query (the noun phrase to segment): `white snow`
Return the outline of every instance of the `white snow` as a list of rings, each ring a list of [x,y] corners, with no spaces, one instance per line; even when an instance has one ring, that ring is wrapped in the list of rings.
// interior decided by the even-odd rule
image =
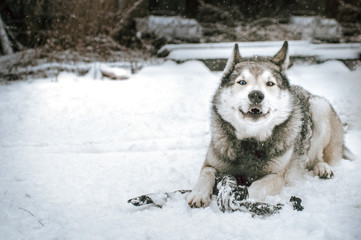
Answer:
[[[156,192],[167,192],[179,189],[190,189],[196,181],[210,140],[209,119],[210,100],[222,73],[211,73],[200,61],[191,61],[178,65],[172,62],[146,67],[126,81],[95,80],[90,76],[79,77],[69,73],[61,73],[56,80],[44,79],[0,85],[0,239],[303,239],[361,239],[361,159],[350,161],[343,160],[334,170],[334,179],[322,180],[314,176],[311,172],[283,190],[279,196],[269,197],[267,201],[273,203],[286,203],[292,195],[300,197],[305,208],[302,212],[295,211],[287,204],[279,214],[263,218],[240,212],[224,213],[219,211],[215,201],[206,209],[191,209],[181,196],[167,203],[164,208],[136,208],[127,203],[128,199],[142,194]],[[319,65],[294,65],[288,73],[292,83],[300,84],[314,93],[328,98],[347,125],[346,143],[356,156],[360,156],[361,128],[361,69],[351,72],[341,62],[332,61]]]
[[[185,18],[178,16],[157,16],[151,15],[144,18],[140,18],[136,19],[136,23],[137,35],[141,35],[145,33],[152,34],[159,38],[163,37],[170,40],[175,38],[188,39],[198,39],[202,36],[201,27],[199,23],[194,19]]]
[[[329,44],[313,44],[307,41],[289,41],[289,52],[290,56],[316,57],[320,60],[337,59],[358,59],[361,52],[361,45],[357,43]],[[191,44],[171,44],[163,46],[158,52],[169,51],[168,59],[183,61],[189,59],[228,59],[235,42],[229,42],[225,43],[213,43]],[[283,43],[283,41],[265,41],[261,42],[237,42],[242,57],[249,57],[254,55],[268,57],[273,56],[279,50]]]

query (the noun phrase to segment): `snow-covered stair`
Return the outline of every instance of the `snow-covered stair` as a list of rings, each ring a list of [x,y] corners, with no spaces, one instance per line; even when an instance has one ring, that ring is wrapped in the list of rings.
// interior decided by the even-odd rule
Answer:
[[[178,62],[183,62],[189,60],[201,60],[212,70],[222,70],[228,58],[235,43],[238,43],[240,51],[242,57],[260,56],[267,57],[273,56],[279,49],[282,45],[282,41],[267,41],[263,42],[238,42],[216,43],[184,44],[171,44],[163,46],[158,52],[158,55],[162,56],[166,56],[166,58]],[[327,60],[342,60],[349,68],[354,64],[350,63],[360,59],[361,49],[361,43],[348,43],[326,44],[316,44],[306,41],[289,41],[289,52],[291,59],[301,59],[314,62],[323,62]]]

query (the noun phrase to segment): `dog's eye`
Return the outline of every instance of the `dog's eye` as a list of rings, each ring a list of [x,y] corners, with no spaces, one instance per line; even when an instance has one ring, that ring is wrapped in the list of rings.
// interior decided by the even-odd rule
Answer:
[[[237,82],[241,85],[246,85],[248,83],[244,80],[241,80]]]
[[[269,81],[265,84],[270,87],[271,87],[275,85],[276,84],[271,81]]]

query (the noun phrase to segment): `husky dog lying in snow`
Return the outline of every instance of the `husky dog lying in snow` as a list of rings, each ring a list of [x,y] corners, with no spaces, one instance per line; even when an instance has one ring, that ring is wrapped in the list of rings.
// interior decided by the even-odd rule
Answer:
[[[240,56],[237,43],[234,47],[232,55],[228,61],[222,77],[220,85],[213,98],[211,113],[211,124],[212,138],[198,181],[191,192],[187,197],[188,204],[193,207],[207,207],[210,203],[210,197],[214,189],[216,174],[228,174],[236,177],[244,185],[248,185],[249,199],[261,200],[267,196],[279,194],[285,184],[293,179],[306,168],[312,170],[321,178],[331,178],[333,174],[330,165],[339,161],[343,156],[343,127],[341,121],[328,101],[321,97],[313,95],[301,87],[290,85],[286,75],[286,70],[288,66],[288,43],[286,40],[278,53],[271,59],[256,57],[245,61]]]

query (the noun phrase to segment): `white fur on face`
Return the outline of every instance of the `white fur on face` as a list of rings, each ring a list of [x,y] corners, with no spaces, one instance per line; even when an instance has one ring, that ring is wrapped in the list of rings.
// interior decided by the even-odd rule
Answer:
[[[247,69],[244,69],[241,73],[232,86],[220,90],[221,92],[218,99],[217,108],[220,115],[236,129],[237,136],[239,139],[246,138],[255,138],[260,141],[264,141],[271,136],[273,128],[283,122],[289,117],[291,110],[291,97],[288,90],[283,90],[278,87],[276,81],[270,72],[266,70],[257,77]],[[256,120],[246,116],[242,113],[246,113],[249,111],[252,104],[248,97],[249,93],[254,90],[259,90],[265,95],[264,100],[257,106],[262,110],[263,116]],[[276,85],[270,87],[265,84],[269,81],[273,81]],[[237,83],[241,80],[247,81],[247,85],[241,85]]]

